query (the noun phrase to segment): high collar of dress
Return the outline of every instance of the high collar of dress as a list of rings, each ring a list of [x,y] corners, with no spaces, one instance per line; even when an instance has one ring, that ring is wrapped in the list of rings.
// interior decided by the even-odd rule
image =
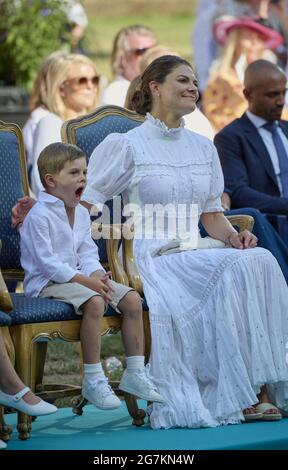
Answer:
[[[179,138],[182,130],[183,130],[184,126],[184,120],[182,117],[180,120],[180,126],[176,128],[169,128],[164,122],[157,118],[154,118],[150,113],[146,113],[146,121],[149,125],[153,126],[153,128],[163,136],[173,138]]]

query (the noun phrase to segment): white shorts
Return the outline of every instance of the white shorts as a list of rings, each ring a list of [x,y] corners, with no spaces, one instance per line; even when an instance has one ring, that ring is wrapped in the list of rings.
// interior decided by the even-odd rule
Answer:
[[[39,296],[43,298],[48,298],[52,299],[66,302],[73,305],[76,313],[82,316],[81,306],[87,301],[91,298],[95,296],[101,296],[100,294],[89,288],[78,283],[64,283],[60,284],[54,283],[50,283],[45,287],[43,288]],[[133,291],[133,289],[122,284],[116,282],[110,279],[110,284],[114,290],[111,294],[112,300],[108,304],[115,309],[117,313],[122,314],[117,307],[119,303],[124,297],[128,292]]]

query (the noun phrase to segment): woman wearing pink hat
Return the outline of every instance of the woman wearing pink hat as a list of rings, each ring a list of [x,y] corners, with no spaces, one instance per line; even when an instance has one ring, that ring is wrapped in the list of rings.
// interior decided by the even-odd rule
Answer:
[[[221,57],[217,62],[212,69],[206,90],[203,94],[203,108],[204,112],[210,121],[216,132],[220,130],[235,119],[241,116],[248,106],[242,92],[243,86],[243,77],[246,66],[250,63],[261,58],[276,60],[276,58],[271,51],[275,49],[283,42],[283,38],[279,33],[268,27],[247,16],[237,17],[226,16],[219,19],[214,23],[213,31],[215,39],[219,44],[223,46],[223,52]]]

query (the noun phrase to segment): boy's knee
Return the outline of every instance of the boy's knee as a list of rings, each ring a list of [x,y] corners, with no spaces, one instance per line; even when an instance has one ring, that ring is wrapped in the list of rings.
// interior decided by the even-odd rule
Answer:
[[[129,291],[119,304],[127,311],[131,312],[142,311],[142,300],[139,294],[135,291]]]
[[[84,305],[83,311],[85,315],[93,316],[99,318],[100,318],[104,315],[105,311],[105,303],[103,298],[99,295],[98,295],[89,299]]]

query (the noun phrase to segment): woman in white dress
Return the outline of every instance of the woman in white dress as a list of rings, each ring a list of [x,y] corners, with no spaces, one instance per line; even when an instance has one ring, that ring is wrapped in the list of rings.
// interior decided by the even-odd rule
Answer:
[[[216,426],[222,424],[237,423],[244,419],[281,419],[281,413],[272,403],[285,410],[288,398],[288,368],[285,358],[288,335],[287,287],[280,268],[271,253],[261,248],[256,248],[256,237],[247,231],[238,234],[222,213],[220,197],[223,191],[223,178],[216,150],[211,141],[184,128],[182,116],[194,110],[198,95],[197,83],[191,64],[176,56],[164,56],[153,61],[143,74],[140,90],[136,91],[133,99],[134,109],[143,114],[148,112],[145,123],[125,134],[111,134],[93,151],[88,168],[88,184],[83,196],[87,206],[103,202],[122,192],[124,204],[132,203],[143,218],[137,226],[134,247],[136,260],[150,312],[152,348],[148,369],[166,403],[153,405],[150,411],[150,423],[153,428]],[[139,229],[150,204],[171,205],[176,208],[190,207],[191,203],[197,205],[199,218],[210,236],[210,249],[187,250],[191,244],[172,242],[178,252],[159,256],[160,250],[176,237],[164,228],[160,236],[150,227],[149,236]],[[224,249],[212,247],[225,244],[230,246]],[[200,249],[206,242],[196,240]]]

